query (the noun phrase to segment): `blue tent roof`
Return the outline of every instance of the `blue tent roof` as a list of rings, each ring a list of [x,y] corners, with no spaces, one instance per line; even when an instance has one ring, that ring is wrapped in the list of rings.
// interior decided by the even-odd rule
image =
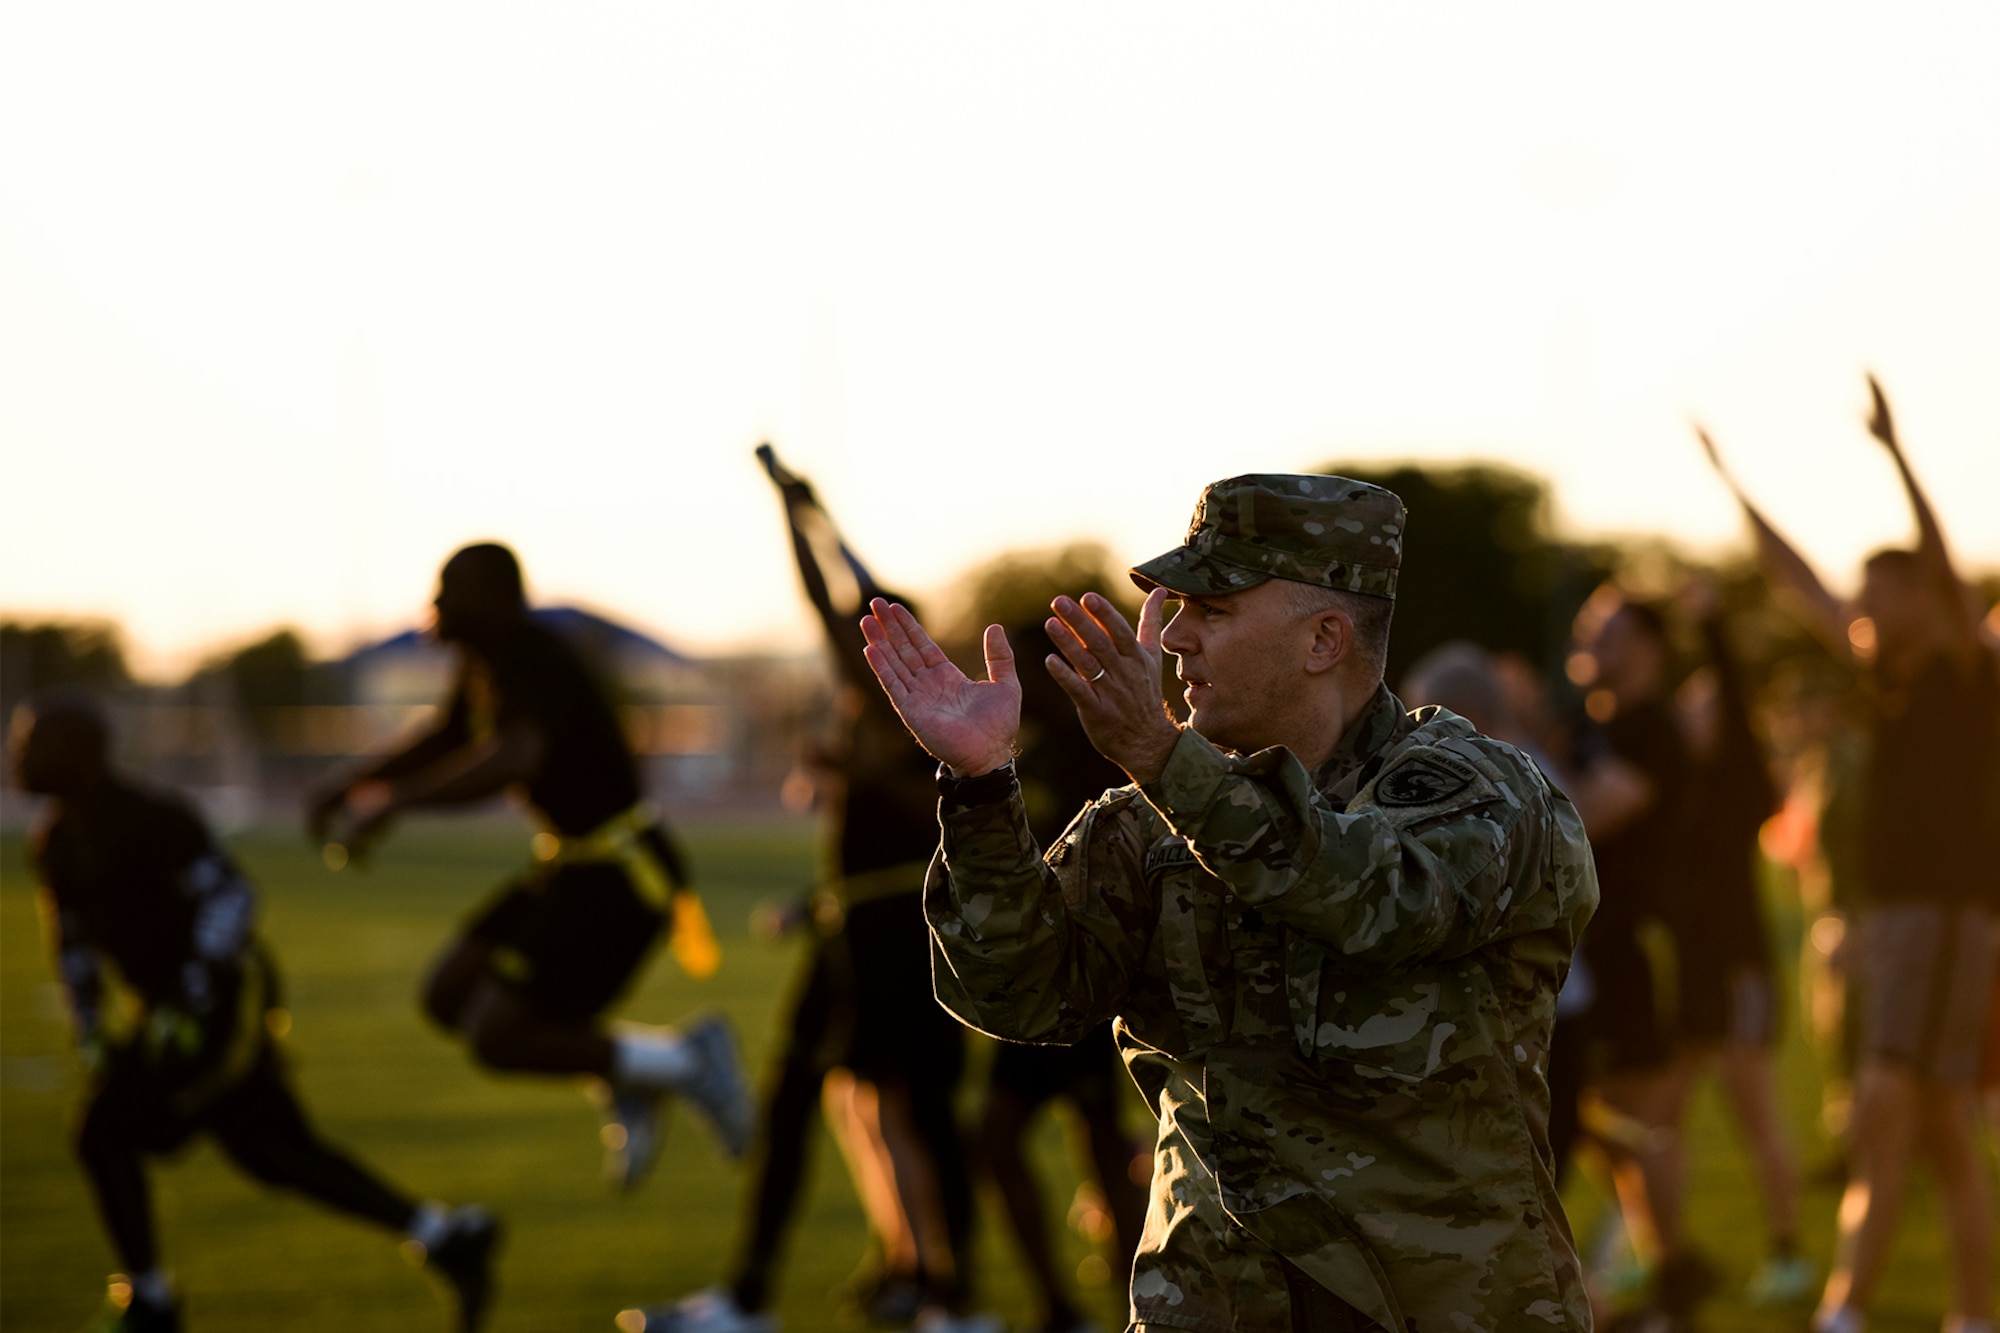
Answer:
[[[678,664],[691,661],[687,656],[634,629],[577,607],[550,606],[533,609],[530,614],[534,620],[582,647],[595,651],[631,651],[643,656],[653,656]],[[424,646],[428,641],[425,631],[412,628],[385,639],[358,648],[344,660],[349,664],[358,664],[379,653],[404,651]]]

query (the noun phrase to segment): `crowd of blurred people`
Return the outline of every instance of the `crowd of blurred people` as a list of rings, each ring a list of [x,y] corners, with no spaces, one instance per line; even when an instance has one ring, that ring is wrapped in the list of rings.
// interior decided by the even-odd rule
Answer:
[[[1601,586],[1577,612],[1561,679],[1466,639],[1431,648],[1398,683],[1406,707],[1442,706],[1528,754],[1575,802],[1594,850],[1601,898],[1563,992],[1547,1064],[1555,1174],[1582,1160],[1601,1168],[1617,1202],[1592,1251],[1592,1304],[1606,1324],[1647,1330],[1686,1327],[1717,1286],[1714,1245],[1687,1224],[1690,1106],[1712,1074],[1747,1150],[1766,1231],[1745,1295],[1759,1305],[1817,1303],[1816,1333],[1859,1333],[1885,1265],[1914,1161],[1935,1167],[1953,1269],[1946,1333],[1991,1333],[1992,1204],[1978,1138],[1982,1095],[2000,1110],[2000,606],[1988,613],[1962,579],[1877,388],[1869,428],[1896,463],[1920,533],[1916,547],[1872,556],[1857,597],[1836,597],[1707,451],[1744,508],[1771,593],[1825,643],[1828,661],[1778,681],[1753,678],[1718,585],[1695,577],[1661,597]],[[664,1099],[687,1098],[750,1165],[737,1258],[715,1287],[617,1316],[626,1333],[769,1333],[783,1239],[801,1196],[815,1111],[832,1129],[870,1224],[872,1257],[851,1301],[867,1321],[940,1333],[998,1333],[981,1304],[973,1230],[975,1177],[991,1180],[1032,1283],[1040,1333],[1089,1327],[1047,1235],[1047,1206],[1023,1146],[1032,1117],[1057,1100],[1074,1109],[1108,1277],[1140,1244],[1148,1145],[1131,1141],[1109,1025],[1075,1047],[1004,1046],[970,1126],[955,1111],[967,1065],[965,1031],[934,1002],[920,892],[938,837],[935,762],[912,741],[866,664],[858,618],[884,591],[808,483],[761,449],[838,680],[832,728],[803,764],[824,824],[814,889],[784,921],[811,939],[759,1101],[738,1078],[733,1035],[714,1018],[669,1028],[603,1022],[660,939],[672,938],[689,972],[713,969],[713,946],[677,842],[644,798],[609,705],[571,650],[529,622],[519,565],[491,543],[459,551],[441,573],[437,633],[460,648],[466,667],[434,730],[324,788],[309,818],[335,860],[364,854],[397,813],[524,787],[540,826],[534,869],[500,891],[447,949],[425,984],[425,1011],[487,1068],[595,1078],[603,1094],[612,1178],[630,1189],[653,1165]],[[458,1294],[462,1328],[483,1318],[499,1224],[489,1213],[407,1200],[310,1135],[262,1026],[269,958],[253,940],[247,884],[188,815],[149,815],[178,841],[147,853],[145,892],[179,904],[167,916],[102,878],[105,793],[136,802],[107,769],[102,721],[74,699],[31,702],[15,741],[24,784],[67,806],[41,868],[62,903],[61,969],[96,1068],[82,1150],[122,1262],[122,1328],[177,1328],[175,1298],[158,1262],[139,1158],[200,1131],[214,1134],[248,1171],[402,1232]],[[1017,775],[1038,843],[1050,847],[1078,809],[1125,777],[1090,746],[1064,693],[1027,672]],[[1827,1125],[1838,1134],[1836,1244],[1825,1274],[1801,1252],[1803,1171],[1776,1059],[1795,1006],[1829,1068]],[[185,1016],[113,1049],[97,1026],[93,949],[125,965],[156,1014]],[[1767,903],[1793,891],[1803,908],[1800,1002]],[[1008,630],[1029,661],[1051,650],[1039,613]]]
[[[2000,1095],[2000,989],[1995,986],[2000,904],[2000,605],[1988,612],[1952,563],[1942,529],[1900,447],[1885,398],[1874,382],[1869,429],[1895,462],[1920,534],[1916,549],[1877,552],[1855,597],[1836,597],[1731,479],[1712,440],[1700,439],[1747,515],[1769,592],[1823,643],[1829,660],[1770,682],[1759,699],[1713,580],[1695,576],[1670,596],[1646,598],[1614,584],[1598,588],[1577,615],[1565,674],[1580,707],[1564,709],[1525,661],[1456,642],[1427,653],[1401,684],[1406,705],[1441,704],[1531,752],[1574,798],[1590,834],[1603,896],[1562,997],[1549,1073],[1555,1106],[1551,1138],[1560,1169],[1580,1148],[1604,1165],[1618,1200],[1616,1219],[1599,1240],[1593,1295],[1603,1316],[1639,1327],[1688,1319],[1716,1285],[1715,1269],[1686,1224],[1690,1095],[1713,1072],[1747,1150],[1766,1228],[1765,1255],[1744,1293],[1754,1304],[1781,1305],[1817,1296],[1818,1333],[1857,1333],[1885,1267],[1914,1160],[1930,1161],[1942,1200],[1952,1275],[1947,1329],[1991,1328],[1993,1207],[1978,1138],[1980,1101]],[[1772,894],[1797,893],[1802,914],[1799,1007],[1828,1071],[1826,1121],[1841,1149],[1815,1176],[1842,1189],[1832,1267],[1823,1277],[1799,1252],[1801,1169],[1775,1064],[1790,972],[1766,910]]]

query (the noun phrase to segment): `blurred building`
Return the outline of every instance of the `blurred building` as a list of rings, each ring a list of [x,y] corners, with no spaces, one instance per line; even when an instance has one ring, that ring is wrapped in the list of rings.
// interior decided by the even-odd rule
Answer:
[[[413,628],[331,661],[308,662],[294,637],[281,633],[204,668],[178,686],[108,681],[91,683],[112,717],[120,763],[141,775],[188,791],[224,827],[292,818],[306,792],[332,773],[432,722],[456,675],[457,654]],[[806,736],[821,723],[829,703],[824,667],[816,655],[694,659],[631,627],[578,607],[546,607],[533,615],[575,645],[616,702],[652,797],[671,813],[772,813]],[[17,700],[43,685],[16,669],[6,692]],[[11,789],[0,818],[18,825],[26,806]]]

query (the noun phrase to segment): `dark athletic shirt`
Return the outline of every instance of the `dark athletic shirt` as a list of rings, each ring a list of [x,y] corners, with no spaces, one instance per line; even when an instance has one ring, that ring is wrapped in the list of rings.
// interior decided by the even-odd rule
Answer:
[[[613,708],[575,650],[553,632],[533,622],[523,622],[496,643],[469,649],[446,715],[445,732],[459,740],[477,740],[495,726],[518,718],[531,721],[543,739],[543,757],[523,785],[530,803],[560,835],[583,836],[633,806],[641,796],[637,767]]]
[[[1989,784],[2000,780],[2000,681],[1992,655],[1981,651],[1971,674],[1963,673],[1942,653],[1929,659],[1903,689],[1881,688],[1876,699],[1862,830],[1865,901],[1880,904],[1981,902],[2000,908],[2000,841]]]
[[[1689,774],[1689,756],[1676,718],[1665,700],[1652,700],[1622,711],[1594,734],[1600,748],[1632,765],[1651,781],[1655,795],[1648,808],[1611,836],[1591,837],[1600,886],[1600,905],[1586,933],[1586,940],[1600,944],[1631,941],[1641,920],[1659,915],[1680,873],[1679,849]]]
[[[838,609],[833,603],[812,544],[794,531],[794,551],[810,598],[825,630],[836,670],[835,724],[829,756],[837,778],[825,795],[821,862],[844,880],[901,866],[928,863],[938,844],[936,762],[916,744],[866,662],[859,613],[877,596],[895,598],[849,556],[849,573],[857,580],[857,608]],[[883,888],[878,885],[854,891],[871,898]]]
[[[203,906],[223,895],[241,895],[242,905],[222,933],[225,946],[249,932],[249,888],[198,818],[176,798],[115,782],[87,815],[65,808],[39,836],[31,853],[54,910],[65,983],[73,992],[94,987],[97,978],[76,976],[71,951],[95,952],[111,960],[129,984],[149,1003],[177,1003],[182,997],[182,966],[196,956],[195,926]]]
[[[1012,627],[1007,633],[1019,663],[1032,664],[1019,672],[1023,694],[1021,726],[1017,742],[1016,771],[1032,834],[1042,849],[1052,848],[1078,813],[1107,790],[1125,785],[1131,780],[1091,744],[1069,698],[1039,664],[1057,648],[1040,621]]]
[[[900,865],[929,861],[938,844],[936,762],[917,745],[872,676],[865,682],[848,686],[862,701],[842,741],[839,764],[844,779],[830,798],[839,839],[838,864],[843,878]]]
[[[1692,761],[1681,873],[1667,890],[1671,896],[1667,919],[1675,931],[1683,964],[1710,969],[1771,968],[1771,951],[1757,881],[1759,831],[1777,807],[1778,794],[1752,726],[1747,696],[1738,666],[1718,627],[1702,627],[1718,682],[1717,738],[1714,752],[1704,760]]]

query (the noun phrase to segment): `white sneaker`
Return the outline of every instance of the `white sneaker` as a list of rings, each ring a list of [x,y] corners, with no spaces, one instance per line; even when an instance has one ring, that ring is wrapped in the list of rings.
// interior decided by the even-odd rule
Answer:
[[[1784,1305],[1802,1301],[1816,1294],[1819,1286],[1817,1268],[1809,1261],[1796,1255],[1768,1257],[1753,1275],[1746,1289],[1747,1302],[1753,1306]]]
[[[719,1017],[708,1017],[684,1032],[684,1039],[697,1057],[697,1069],[678,1089],[710,1121],[727,1155],[740,1160],[750,1144],[755,1121],[754,1112],[741,1071],[733,1038],[726,1023]]]
[[[625,1193],[635,1189],[648,1173],[662,1141],[661,1113],[664,1094],[658,1090],[627,1083],[604,1084],[600,1096],[606,1120],[599,1134],[606,1150],[605,1177]]]
[[[471,1204],[452,1208],[437,1243],[428,1247],[413,1240],[405,1242],[405,1254],[418,1260],[451,1288],[458,1306],[457,1330],[470,1333],[480,1328],[493,1296],[493,1260],[503,1232],[496,1218],[481,1205]]]
[[[623,1310],[614,1319],[620,1333],[776,1333],[779,1321],[769,1313],[748,1313],[740,1309],[729,1292],[720,1288],[711,1288],[691,1295],[669,1306]]]

